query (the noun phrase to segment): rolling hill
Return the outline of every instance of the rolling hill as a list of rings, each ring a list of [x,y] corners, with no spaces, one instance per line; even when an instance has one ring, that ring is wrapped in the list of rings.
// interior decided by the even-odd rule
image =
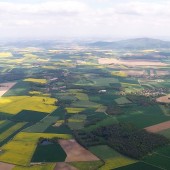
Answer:
[[[120,49],[144,49],[155,48],[153,49],[158,48],[170,48],[170,42],[168,41],[163,41],[158,39],[144,38],[138,38],[134,39],[131,39],[118,41],[112,42],[107,42],[101,41],[89,44],[90,46],[103,48]]]

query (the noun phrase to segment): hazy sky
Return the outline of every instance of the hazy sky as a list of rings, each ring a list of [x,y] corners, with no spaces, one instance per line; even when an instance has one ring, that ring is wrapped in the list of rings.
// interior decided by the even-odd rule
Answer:
[[[75,37],[80,38],[92,38],[96,37],[101,38],[113,38],[146,37],[170,37],[170,0],[0,0],[0,35],[1,39],[8,38],[14,39],[25,38],[35,39],[38,38],[46,39],[71,38]]]

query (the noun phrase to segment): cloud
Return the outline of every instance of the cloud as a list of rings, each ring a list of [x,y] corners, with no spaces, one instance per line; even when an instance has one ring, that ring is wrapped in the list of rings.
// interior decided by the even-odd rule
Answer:
[[[169,20],[170,14],[169,8],[170,6],[170,2],[166,1],[162,1],[154,0],[156,1],[132,0],[118,0],[120,1],[112,0],[93,0],[93,4],[90,0],[46,0],[38,3],[34,3],[30,2],[25,3],[10,1],[0,1],[0,31],[4,37],[28,37],[33,38],[38,37],[42,37],[56,38],[60,36],[67,37],[88,37],[92,36],[105,37],[105,36],[112,37],[135,36],[159,36],[168,34],[170,26]]]

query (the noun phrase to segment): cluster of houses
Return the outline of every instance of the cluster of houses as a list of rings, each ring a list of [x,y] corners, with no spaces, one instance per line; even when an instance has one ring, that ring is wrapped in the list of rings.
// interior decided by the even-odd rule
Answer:
[[[140,96],[151,97],[149,96],[154,97],[165,95],[166,95],[168,90],[167,89],[167,88],[159,87],[161,88],[148,89],[146,89],[139,91],[129,93],[131,94]]]

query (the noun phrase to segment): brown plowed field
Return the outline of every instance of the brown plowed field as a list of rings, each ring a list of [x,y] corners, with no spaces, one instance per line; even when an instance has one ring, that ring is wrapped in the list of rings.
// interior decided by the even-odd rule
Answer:
[[[156,133],[170,128],[170,121],[167,121],[165,122],[151,126],[145,128],[145,130],[147,130],[149,132]]]
[[[63,148],[67,155],[65,162],[69,162],[84,161],[95,161],[100,159],[98,158],[93,154],[89,151],[84,148],[80,145],[73,139],[71,140],[59,140],[59,143],[62,147]]]

